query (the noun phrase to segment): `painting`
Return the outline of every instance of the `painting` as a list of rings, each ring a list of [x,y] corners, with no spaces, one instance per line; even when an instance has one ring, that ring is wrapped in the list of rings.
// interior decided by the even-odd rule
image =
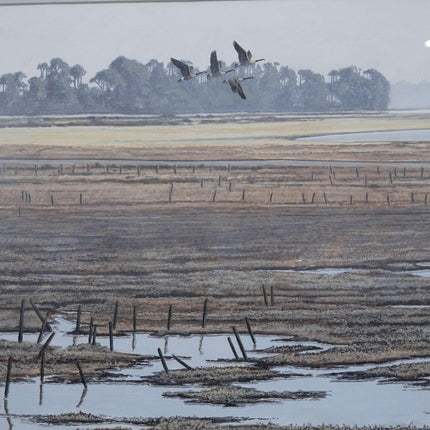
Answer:
[[[430,110],[428,2],[315,0],[261,1],[47,1],[1,2],[0,9],[0,428],[17,430],[66,429],[301,429],[416,429],[430,425],[430,282]]]

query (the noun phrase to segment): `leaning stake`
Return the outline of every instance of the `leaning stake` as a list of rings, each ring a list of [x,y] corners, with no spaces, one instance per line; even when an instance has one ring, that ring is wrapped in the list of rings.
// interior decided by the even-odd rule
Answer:
[[[173,354],[172,353],[172,357],[179,363],[188,370],[192,370],[192,367],[190,366],[182,360]]]
[[[87,384],[83,373],[80,365],[79,361],[76,361],[76,365],[78,369],[82,385],[83,384],[86,390],[87,387]]]
[[[23,341],[23,337],[24,319],[24,309],[25,301],[26,300],[22,299],[20,311],[19,328],[18,338],[18,342],[20,343]]]
[[[158,348],[158,353],[162,363],[164,369],[167,374],[169,371],[164,357],[162,352],[160,348]]]
[[[232,327],[233,331],[240,348],[240,349],[245,360],[247,360],[247,355],[245,349],[241,340],[240,336],[236,330],[236,329],[233,325]]]
[[[233,343],[230,337],[227,337],[228,342],[234,355],[236,360],[239,361],[239,357],[237,353]]]
[[[254,345],[256,344],[256,340],[252,331],[252,329],[249,321],[247,317],[245,317],[245,320],[249,334],[253,343],[254,343]]]

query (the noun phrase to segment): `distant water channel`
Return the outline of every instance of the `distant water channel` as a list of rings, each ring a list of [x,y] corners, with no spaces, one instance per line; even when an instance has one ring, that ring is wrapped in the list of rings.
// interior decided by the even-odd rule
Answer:
[[[168,386],[154,386],[141,379],[163,369],[158,358],[134,367],[123,369],[113,369],[110,376],[100,382],[90,382],[86,393],[80,384],[52,383],[48,378],[42,387],[38,378],[12,383],[7,404],[0,402],[0,427],[27,430],[40,430],[47,427],[43,424],[34,423],[24,416],[82,412],[111,417],[159,417],[177,416],[250,418],[252,423],[301,424],[398,425],[413,424],[419,426],[430,425],[430,390],[397,384],[381,384],[376,381],[339,381],[328,374],[337,372],[365,370],[375,365],[367,365],[315,370],[288,366],[275,368],[280,376],[272,380],[246,383],[235,383],[236,386],[255,388],[262,391],[326,391],[326,398],[315,400],[283,400],[236,407],[228,407],[187,403],[180,399],[162,396],[164,392],[204,389],[196,384],[185,387]],[[211,360],[234,358],[227,344],[227,335],[153,336],[145,332],[114,337],[114,350],[155,356],[158,346],[169,357],[172,353],[181,357],[193,367],[201,366],[243,364],[232,361],[215,362]],[[260,351],[272,346],[293,345],[311,346],[316,349],[302,353],[318,353],[334,346],[312,342],[297,342],[286,336],[257,336],[257,346],[253,345],[249,336],[241,335],[249,357],[256,358],[271,353]],[[61,347],[87,342],[87,336],[73,336],[70,332],[74,327],[74,323],[58,316],[53,324],[55,335],[52,345]],[[0,339],[17,340],[17,333],[0,333]],[[180,365],[168,357],[168,366],[172,369],[180,369]],[[24,341],[36,341],[36,334],[24,334]],[[98,341],[104,346],[108,346],[108,337],[97,337]],[[80,424],[79,428],[101,427]],[[65,429],[70,427],[54,425],[56,429]],[[426,360],[403,360],[407,363]],[[401,362],[394,362],[383,365],[396,364]],[[135,428],[129,424],[125,424],[129,428]]]
[[[430,141],[430,129],[417,129],[413,130],[382,131],[375,132],[353,133],[323,135],[307,137],[299,139],[300,140],[322,142],[345,142],[349,143],[358,142],[396,141],[394,142],[403,141],[408,141],[412,142],[421,141]]]

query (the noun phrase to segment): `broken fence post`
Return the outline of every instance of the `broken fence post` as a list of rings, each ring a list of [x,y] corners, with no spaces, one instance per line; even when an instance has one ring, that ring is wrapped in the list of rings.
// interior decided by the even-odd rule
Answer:
[[[78,360],[76,360],[76,365],[78,369],[81,382],[85,388],[86,390],[87,388],[87,384],[82,370],[80,364]]]
[[[234,326],[232,326],[233,331],[237,341],[239,345],[239,347],[242,353],[244,359],[247,360],[247,355],[244,347],[239,334]]]
[[[162,352],[160,348],[157,349],[157,350],[165,372],[168,373],[169,371],[164,357]]]
[[[18,341],[20,344],[23,340],[24,321],[24,313],[25,299],[22,299],[21,304],[20,311],[19,326]]]
[[[167,328],[168,332],[170,330],[172,314],[172,305],[169,305],[168,314],[167,324]]]
[[[92,336],[92,343],[90,343],[94,346],[96,344],[97,330],[97,324],[94,324]]]
[[[38,357],[39,360],[41,357],[45,352],[47,348],[51,342],[53,338],[55,335],[54,331],[49,337],[39,352]]]
[[[44,376],[45,358],[45,354],[44,352],[41,356],[40,371],[40,381],[43,385],[44,380]]]
[[[202,324],[202,328],[205,328],[207,312],[207,304],[208,300],[209,299],[205,298],[203,308]]]
[[[188,370],[192,370],[192,367],[190,366],[182,360],[176,356],[177,355],[172,354],[172,357],[179,363]]]
[[[6,377],[5,388],[4,397],[7,398],[9,393],[10,380],[11,376],[12,364],[12,357],[10,357],[8,358],[7,371]]]
[[[48,311],[42,323],[41,329],[39,333],[38,339],[37,340],[37,344],[40,344],[41,341],[44,333],[48,326],[48,325],[47,321],[49,316],[49,312]],[[52,327],[51,330],[47,330],[52,332]]]
[[[110,351],[113,351],[113,325],[111,321],[109,321],[109,339]]]
[[[263,296],[265,305],[268,306],[268,303],[266,290],[264,285],[262,285]]]
[[[116,329],[118,313],[118,304],[119,306],[118,300],[115,304],[114,311],[113,321],[112,326],[113,324],[113,329]]]
[[[216,201],[216,197],[217,191],[215,190],[212,197],[212,201],[215,202]]]
[[[230,337],[227,337],[228,342],[232,351],[234,355],[236,360],[239,361],[239,357],[237,353],[233,343]]]
[[[271,305],[273,308],[274,304],[274,286],[272,285],[270,289],[271,291]]]
[[[323,195],[325,204],[327,204],[328,203],[326,194],[324,191]]]
[[[273,201],[273,193],[270,193],[269,202],[272,203]]]
[[[242,194],[242,201],[245,201],[245,197],[246,191],[244,187]]]
[[[75,333],[78,334],[80,333],[80,327],[81,309],[81,305],[78,305],[77,314],[76,325],[75,329]]]
[[[245,317],[245,321],[247,326],[248,332],[254,345],[256,344],[256,340],[254,335],[249,321],[247,317]]]
[[[30,298],[29,301],[34,310],[41,322],[46,324],[46,330],[51,332],[52,331],[52,327],[50,325],[46,320],[46,317],[43,317],[43,316],[38,308]]]

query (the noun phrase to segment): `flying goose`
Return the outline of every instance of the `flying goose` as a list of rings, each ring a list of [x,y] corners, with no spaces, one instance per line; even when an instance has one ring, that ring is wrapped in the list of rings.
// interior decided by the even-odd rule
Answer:
[[[249,79],[254,79],[253,75],[252,77],[241,78],[237,77],[231,78],[227,80],[224,80],[223,83],[229,83],[231,88],[234,93],[238,93],[242,99],[246,99],[242,86],[241,87],[240,82]]]
[[[201,74],[205,72],[192,73],[193,66],[190,66],[176,59],[172,58],[171,57],[171,62],[180,70],[183,76],[182,78],[177,81],[179,82],[192,79]]]
[[[266,60],[262,59],[253,60],[252,57],[251,51],[246,52],[236,41],[235,42],[234,40],[233,45],[238,54],[240,66],[247,66],[252,65],[260,61],[264,61]]]
[[[232,71],[235,69],[231,69],[226,71],[222,71],[221,68],[221,63],[222,62],[218,61],[216,52],[215,50],[211,52],[210,59],[210,64],[211,74],[208,74],[207,77],[208,79],[212,77],[218,77],[223,75]]]

